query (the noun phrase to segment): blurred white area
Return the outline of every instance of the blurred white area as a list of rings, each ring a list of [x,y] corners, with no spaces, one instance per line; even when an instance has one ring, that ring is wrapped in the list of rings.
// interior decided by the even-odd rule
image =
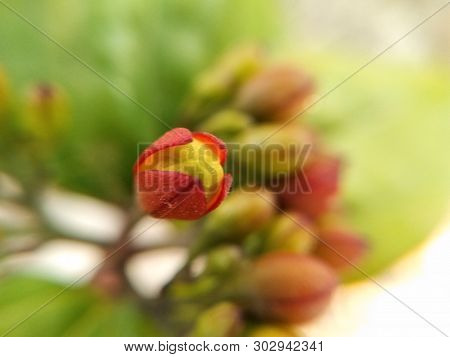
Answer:
[[[405,336],[415,337],[440,336],[440,333],[423,320],[370,280],[340,287],[337,292],[327,312],[317,319],[300,327],[309,336],[364,336],[368,337]],[[446,224],[435,232],[429,240],[399,261],[382,274],[372,277],[382,286],[426,319],[449,335],[450,329],[450,218]]]
[[[48,242],[34,252],[20,253],[7,258],[0,263],[0,271],[15,272],[21,272],[36,276],[41,276],[65,284],[70,284],[77,280],[77,284],[81,284],[87,282],[92,277],[96,270],[95,268],[103,258],[104,254],[101,248],[93,244],[65,240],[61,239]]]
[[[365,53],[369,56],[380,52],[446,3],[442,0],[367,0],[363,1],[353,0],[329,1],[299,0],[284,0],[285,16],[288,28],[286,42],[296,44],[296,48],[310,48],[314,50],[327,52],[337,50],[341,53],[343,49]],[[448,25],[450,21],[450,8],[448,7],[435,16],[389,51],[389,55],[396,56],[408,61],[427,60],[439,58],[447,62],[450,55],[450,33]]]
[[[154,245],[166,243],[172,240],[177,239],[176,235],[177,233],[173,225],[170,221],[166,220],[162,220],[153,218],[149,216],[145,216],[136,224],[132,231],[130,235],[132,237],[136,237],[132,244],[137,247],[142,248],[148,247]]]
[[[83,195],[55,189],[47,189],[42,198],[42,209],[44,213],[55,227],[62,231],[72,235],[76,235],[100,242],[111,242],[118,236],[125,222],[125,213],[111,204]]]
[[[25,227],[33,226],[36,222],[32,213],[32,212],[22,206],[11,202],[5,201],[0,201],[0,225],[9,229],[14,229],[19,230]]]
[[[148,297],[153,297],[157,296],[161,289],[183,265],[187,258],[187,250],[184,248],[168,248],[155,251],[151,251],[138,254],[131,259],[126,268],[126,272],[131,281],[131,284],[135,290],[143,296]]]

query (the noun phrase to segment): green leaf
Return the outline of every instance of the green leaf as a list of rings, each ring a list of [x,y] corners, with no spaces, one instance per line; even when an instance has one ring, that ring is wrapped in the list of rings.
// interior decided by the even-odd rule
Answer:
[[[88,287],[75,287],[63,291],[65,286],[41,279],[22,276],[11,276],[0,281],[0,334],[6,334],[10,336],[160,336],[165,334],[153,321],[132,302],[124,299],[112,300],[99,294]]]

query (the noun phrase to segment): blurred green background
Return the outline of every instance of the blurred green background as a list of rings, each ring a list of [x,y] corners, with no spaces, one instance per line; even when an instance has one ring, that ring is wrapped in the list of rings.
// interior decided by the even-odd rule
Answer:
[[[4,1],[91,67],[157,116],[172,126],[193,78],[227,50],[241,44],[254,43],[261,45],[276,56],[297,62],[317,79],[319,96],[333,87],[439,7],[439,2],[370,2],[365,9],[355,1],[327,7],[310,1],[165,1],[121,0],[116,2],[67,0],[63,1]],[[376,273],[426,238],[448,209],[450,194],[450,168],[448,157],[450,150],[450,70],[448,64],[448,33],[442,29],[449,10],[445,10],[415,32],[325,98],[303,116],[323,134],[325,143],[345,158],[344,200],[352,221],[371,243],[371,254],[361,266],[368,274]],[[28,87],[34,83],[44,81],[61,85],[67,91],[72,114],[70,131],[60,151],[54,153],[52,165],[54,183],[62,187],[125,206],[132,200],[132,181],[131,168],[136,158],[137,143],[150,142],[167,129],[162,124],[53,43],[22,19],[0,3],[0,63],[7,75],[15,103],[19,106]],[[67,309],[61,300],[46,316],[68,311],[64,320],[42,334],[57,335],[63,330],[68,334],[116,335],[157,334],[128,303],[114,302],[114,309],[102,304],[95,327],[88,321],[74,320],[73,312],[95,309],[96,300],[86,291],[71,290],[64,298],[72,305]],[[12,279],[0,283],[0,331],[5,330],[28,311],[56,292],[54,284]],[[8,170],[14,152],[1,152],[0,170]],[[34,335],[39,329],[38,322],[27,325],[30,330],[17,330],[18,335]],[[33,288],[40,292],[31,299],[17,299],[16,295]],[[110,318],[128,322],[129,326],[109,323]],[[121,331],[107,329],[113,325],[122,327]]]

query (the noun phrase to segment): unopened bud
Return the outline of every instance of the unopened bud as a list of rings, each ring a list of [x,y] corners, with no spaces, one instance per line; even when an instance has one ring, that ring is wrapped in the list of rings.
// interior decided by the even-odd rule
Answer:
[[[198,219],[215,209],[225,199],[231,184],[231,176],[224,173],[223,167],[227,154],[227,150],[224,143],[219,139],[208,133],[197,132],[193,133],[184,128],[175,128],[166,133],[147,148],[139,157],[134,167],[136,186],[136,194],[141,208],[155,217],[190,220]]]
[[[334,157],[323,155],[316,155],[308,161],[303,169],[287,181],[285,188],[281,194],[281,200],[283,205],[287,208],[308,216],[314,219],[325,213],[332,207],[338,188],[340,169],[340,160]],[[305,188],[302,184],[302,180],[306,180],[308,186]]]
[[[273,194],[264,190],[256,190],[248,191],[242,189],[231,193],[227,199],[213,212],[207,218],[204,228],[205,232],[216,242],[221,240],[232,241],[239,241],[250,233],[263,227],[270,218],[274,215]]]
[[[282,251],[298,253],[309,253],[313,248],[315,246],[316,240],[310,233],[313,229],[310,223],[304,218],[299,215],[294,213],[287,215],[280,215],[275,218],[269,227],[264,243],[265,249],[267,251]]]
[[[38,139],[47,142],[51,142],[63,134],[68,122],[68,109],[66,97],[61,89],[52,85],[43,83],[35,86],[29,91],[26,104],[25,123],[31,134]]]
[[[242,258],[241,252],[237,246],[229,245],[223,245],[225,246],[220,246],[210,251],[206,258],[205,274],[225,274],[229,272],[233,271],[233,268],[237,267]]]
[[[284,127],[273,124],[266,124],[250,128],[236,139],[241,149],[237,152],[232,152],[234,161],[239,165],[239,172],[243,172],[249,184],[261,180],[265,180],[269,186],[273,185],[277,186],[280,182],[284,182],[290,175],[298,170],[302,166],[313,143],[313,139],[309,132],[295,122]]]
[[[223,302],[215,305],[205,311],[199,316],[193,329],[191,335],[195,337],[227,337],[238,336],[242,330],[243,324],[241,312],[238,306],[229,302]]]
[[[229,109],[227,110],[223,110],[217,113],[205,120],[199,128],[202,131],[210,132],[211,133],[222,138],[222,139],[227,140],[231,139],[237,135],[242,132],[250,126],[252,121],[251,117],[244,113],[236,110]]]
[[[240,90],[236,98],[236,107],[252,114],[258,119],[262,121],[282,121],[291,119],[302,110],[314,91],[314,87],[312,79],[307,75],[301,71],[291,66],[276,66],[263,71],[248,81]]]
[[[184,120],[190,124],[194,125],[213,113],[230,98],[238,86],[256,72],[260,70],[263,60],[261,52],[259,49],[252,47],[238,49],[226,55],[213,67],[200,75],[194,84],[191,96],[187,100],[183,115]]]
[[[326,229],[320,232],[320,240],[317,246],[316,252],[315,252],[318,257],[329,265],[338,270],[344,270],[349,268],[354,264],[358,263],[362,259],[368,248],[366,241],[359,235],[348,230],[338,229]]]
[[[291,323],[303,322],[316,316],[322,312],[328,304],[332,294],[337,284],[337,277],[333,270],[318,260],[310,256],[300,254],[281,252],[272,252],[261,257],[253,263],[243,281],[243,287],[248,293],[247,299],[248,307],[253,313],[262,318]]]

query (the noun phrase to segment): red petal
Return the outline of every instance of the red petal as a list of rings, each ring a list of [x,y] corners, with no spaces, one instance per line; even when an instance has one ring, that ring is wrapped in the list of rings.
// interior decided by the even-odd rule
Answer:
[[[143,164],[148,157],[159,151],[170,147],[182,145],[186,144],[192,141],[193,139],[192,133],[187,129],[183,128],[174,128],[163,135],[148,147],[142,152],[134,166],[133,170],[136,175],[139,170],[141,164]]]
[[[232,181],[232,177],[230,174],[226,174],[223,179],[220,188],[216,194],[212,199],[209,204],[207,211],[208,213],[216,208],[217,208],[227,195],[231,187]]]
[[[142,172],[138,172],[136,181],[138,198],[141,208],[156,218],[167,218],[189,220],[195,220],[207,213],[207,207],[206,198],[201,183],[194,177],[182,173],[170,171],[147,170]]]
[[[219,139],[215,136],[211,134],[203,132],[194,132],[192,134],[194,138],[206,144],[210,144],[214,149],[219,158],[221,166],[225,163],[227,155],[227,151],[225,143]]]

